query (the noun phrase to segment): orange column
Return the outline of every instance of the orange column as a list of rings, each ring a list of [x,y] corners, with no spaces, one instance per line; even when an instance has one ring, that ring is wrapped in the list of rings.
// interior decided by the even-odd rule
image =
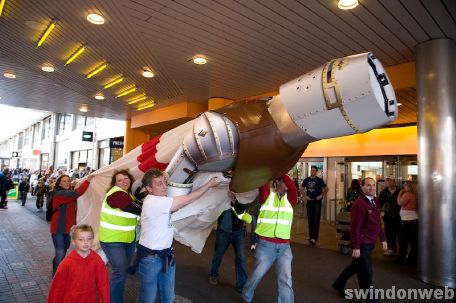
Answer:
[[[126,120],[126,128],[124,142],[124,155],[126,154],[138,146],[142,144],[150,139],[150,135],[137,128],[131,128],[131,120]]]
[[[220,98],[209,98],[208,103],[208,110],[214,110],[225,106],[230,104],[234,102],[234,101],[230,99]]]

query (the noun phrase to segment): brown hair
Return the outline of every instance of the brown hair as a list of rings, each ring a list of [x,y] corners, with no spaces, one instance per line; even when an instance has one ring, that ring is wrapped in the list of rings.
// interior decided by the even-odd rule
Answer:
[[[129,172],[128,169],[124,169],[124,170],[115,171],[112,177],[110,186],[107,190],[107,193],[112,187],[116,186],[116,179],[117,175],[121,174],[128,177],[129,178],[131,182],[130,183],[129,191],[131,191],[131,188],[134,182],[134,180],[132,176]]]
[[[152,179],[162,177],[160,176],[164,176],[164,174],[161,170],[154,168],[152,168],[145,173],[142,179],[142,185],[145,186],[150,186]]]
[[[71,182],[71,178],[67,175],[65,174],[63,174],[59,176],[56,181],[54,185],[54,191],[56,191],[62,189],[64,189],[60,186],[61,180],[62,178],[66,177],[70,179],[70,183]]]
[[[71,239],[73,239],[74,240],[79,232],[89,232],[92,234],[92,238],[94,236],[94,232],[92,227],[90,225],[86,224],[83,224],[79,225],[74,225],[72,226],[70,231]]]
[[[366,185],[366,181],[369,179],[373,180],[375,184],[375,179],[371,177],[367,177],[363,179],[362,178],[361,185],[364,186]]]

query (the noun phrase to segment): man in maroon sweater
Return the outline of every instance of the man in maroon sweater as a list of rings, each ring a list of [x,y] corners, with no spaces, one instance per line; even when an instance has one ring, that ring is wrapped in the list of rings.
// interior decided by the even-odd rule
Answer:
[[[362,188],[363,192],[353,204],[351,210],[351,220],[350,229],[351,245],[353,250],[352,255],[353,259],[351,264],[347,266],[332,285],[342,297],[345,297],[345,286],[348,279],[356,273],[360,289],[369,289],[370,286],[373,286],[373,279],[372,260],[371,253],[379,236],[382,243],[383,250],[387,251],[387,244],[385,236],[381,226],[380,209],[378,201],[375,196],[376,188],[376,183],[374,179],[368,177],[362,180]],[[376,302],[375,298],[368,298],[366,302]]]

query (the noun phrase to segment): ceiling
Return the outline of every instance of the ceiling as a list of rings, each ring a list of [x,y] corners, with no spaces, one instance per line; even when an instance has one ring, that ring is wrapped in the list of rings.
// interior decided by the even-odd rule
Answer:
[[[336,0],[289,0],[285,1],[255,0],[83,0],[73,1],[51,0],[7,0],[0,22],[0,72],[14,69],[17,79],[0,78],[0,103],[55,112],[77,113],[81,103],[89,103],[89,115],[108,118],[125,119],[136,113],[136,105],[127,105],[127,97],[145,93],[156,105],[153,110],[182,101],[205,102],[211,97],[237,99],[275,90],[282,84],[336,57],[371,51],[387,66],[415,61],[415,47],[418,43],[437,38],[450,38],[456,40],[456,0],[360,0],[360,5],[353,10],[345,11],[338,9]],[[416,123],[416,89],[412,87],[395,91],[401,104],[398,124]],[[57,20],[57,25],[41,47],[35,47],[37,42],[51,20]],[[84,42],[88,49],[71,64],[65,66],[65,60]],[[86,15],[93,12],[103,15],[106,21],[104,25],[94,25],[86,21]],[[104,71],[89,80],[84,76],[105,60],[110,64]],[[194,65],[190,59],[197,54],[205,54],[209,62],[205,65]],[[126,80],[111,88],[103,90],[103,85],[122,74]],[[116,99],[115,94],[135,84],[138,92]],[[53,73],[43,73],[39,67],[44,63],[52,63],[57,70]],[[143,78],[140,72],[147,66],[157,75],[153,78]],[[104,92],[106,99],[101,101],[92,98],[97,92]]]

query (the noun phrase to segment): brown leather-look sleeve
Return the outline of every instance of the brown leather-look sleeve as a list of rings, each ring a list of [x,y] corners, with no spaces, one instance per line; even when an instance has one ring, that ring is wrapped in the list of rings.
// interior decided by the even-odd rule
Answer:
[[[299,159],[307,146],[308,145],[298,148],[294,148],[286,144],[282,138],[278,129],[268,111],[268,106],[267,101],[261,100],[256,100],[252,101],[243,101],[237,102],[215,111],[224,115],[236,125],[239,133],[240,144],[232,180],[230,185],[230,189],[235,192],[244,192],[252,190],[261,186],[271,180],[287,173]]]

